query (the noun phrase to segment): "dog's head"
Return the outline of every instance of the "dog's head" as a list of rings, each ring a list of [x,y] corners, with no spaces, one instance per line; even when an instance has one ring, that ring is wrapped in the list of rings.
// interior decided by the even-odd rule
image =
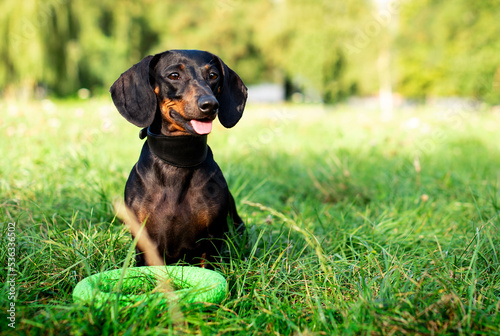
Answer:
[[[152,56],[148,56],[125,72],[117,80],[111,87],[110,91],[114,103],[121,115],[134,125],[141,127],[147,127],[157,122],[161,123],[162,129],[170,134],[177,135],[186,134],[197,135],[208,134],[211,130],[212,122],[218,114],[221,124],[227,128],[233,127],[241,118],[247,98],[247,89],[242,81],[236,73],[224,64],[220,58],[208,52],[195,50],[171,50]]]

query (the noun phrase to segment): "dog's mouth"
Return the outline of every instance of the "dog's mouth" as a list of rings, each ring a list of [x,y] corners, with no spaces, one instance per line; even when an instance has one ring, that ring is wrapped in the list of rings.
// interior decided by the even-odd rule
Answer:
[[[196,135],[204,135],[209,134],[212,130],[213,121],[216,117],[212,118],[193,119],[189,120],[185,118],[178,112],[172,109],[170,109],[169,113],[171,118],[181,126],[189,133]]]

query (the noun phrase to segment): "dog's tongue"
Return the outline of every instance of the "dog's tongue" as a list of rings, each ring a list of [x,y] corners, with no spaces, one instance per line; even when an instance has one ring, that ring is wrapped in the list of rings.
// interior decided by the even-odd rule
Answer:
[[[210,133],[212,129],[212,121],[205,121],[195,120],[191,120],[191,125],[195,131],[197,133],[201,135]]]

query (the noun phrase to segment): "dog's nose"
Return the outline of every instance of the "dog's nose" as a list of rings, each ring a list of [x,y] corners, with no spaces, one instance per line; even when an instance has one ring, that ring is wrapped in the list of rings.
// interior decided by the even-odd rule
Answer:
[[[212,114],[216,113],[219,107],[218,101],[212,96],[206,95],[208,96],[202,96],[198,101],[198,106],[201,112],[205,114]]]

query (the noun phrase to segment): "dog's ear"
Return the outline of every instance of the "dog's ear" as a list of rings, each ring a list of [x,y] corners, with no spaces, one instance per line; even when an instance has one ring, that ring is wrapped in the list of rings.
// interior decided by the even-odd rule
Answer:
[[[216,96],[219,103],[219,119],[222,125],[227,128],[233,127],[240,119],[243,113],[247,98],[247,89],[243,82],[237,74],[223,63],[221,59],[216,56],[222,71],[222,83],[218,85],[220,90]]]
[[[120,114],[127,120],[133,124],[140,127],[148,127],[153,121],[155,116],[157,101],[156,96],[150,84],[150,63],[154,56],[147,56],[138,63],[134,65],[120,76],[110,88],[111,97]]]

